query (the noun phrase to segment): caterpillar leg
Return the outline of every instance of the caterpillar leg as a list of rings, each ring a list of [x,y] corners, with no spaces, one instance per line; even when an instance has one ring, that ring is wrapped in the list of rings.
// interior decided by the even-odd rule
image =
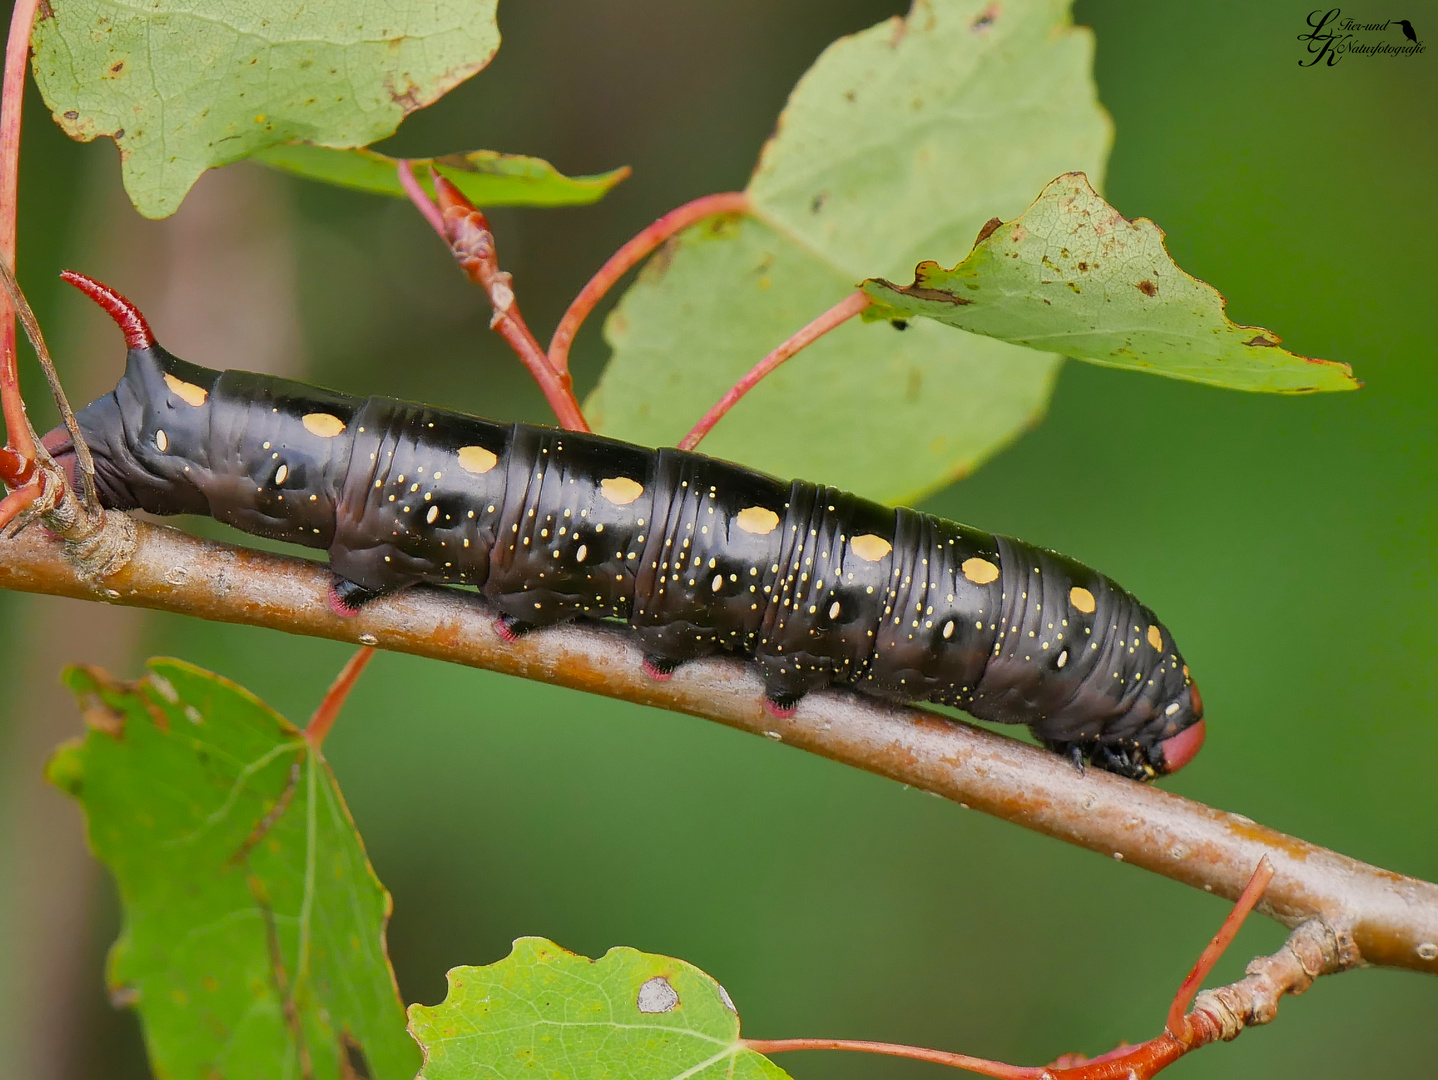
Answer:
[[[643,659],[642,664],[643,669],[650,678],[656,681],[666,681],[671,678],[674,672],[684,661],[654,654],[646,654]]]
[[[493,626],[497,634],[508,644],[514,644],[523,636],[536,628],[537,624],[525,621],[508,614],[501,614],[493,621]]]
[[[1095,739],[1083,739],[1072,741],[1042,740],[1048,749],[1070,761],[1082,776],[1088,763],[1106,771],[1135,780],[1146,781],[1158,774],[1141,747],[1136,744],[1114,743],[1105,743]]]
[[[329,606],[334,613],[342,617],[352,617],[358,614],[362,606],[383,594],[379,591],[368,589],[351,580],[333,573],[328,592]]]
[[[766,691],[763,705],[765,712],[777,719],[789,719],[794,715],[798,702],[804,697],[804,692],[788,693],[776,693],[772,691]]]

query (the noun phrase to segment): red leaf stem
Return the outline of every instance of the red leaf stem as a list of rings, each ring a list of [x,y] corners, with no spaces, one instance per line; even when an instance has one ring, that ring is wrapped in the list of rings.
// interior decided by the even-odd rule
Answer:
[[[397,173],[401,185],[413,204],[425,218],[437,234],[448,242],[440,210],[427,194],[414,174],[412,162],[402,159],[397,162]]]
[[[946,1065],[1002,1080],[1148,1080],[1184,1055],[1220,1037],[1220,1025],[1202,1010],[1184,1015],[1189,1003],[1260,899],[1275,873],[1272,861],[1265,854],[1233,908],[1180,987],[1170,1007],[1165,1031],[1155,1038],[1134,1046],[1124,1046],[1091,1059],[1069,1054],[1047,1067],[1021,1067],[939,1050],[895,1044],[857,1040],[824,1039],[740,1040],[747,1048],[763,1054],[801,1050],[847,1050],[903,1057]]]
[[[1235,903],[1234,907],[1202,953],[1176,993],[1169,1010],[1165,1030],[1176,1037],[1183,1037],[1185,1014],[1196,993],[1237,934],[1247,917],[1258,903],[1276,871],[1272,862],[1266,854],[1261,859],[1253,875]]]
[[[318,750],[332,728],[343,706],[360,675],[376,651],[372,646],[361,646],[348,660],[316,710],[304,732],[304,737],[312,749]]]
[[[771,352],[735,384],[700,420],[678,445],[681,450],[693,450],[720,419],[762,379],[802,349],[863,310],[871,304],[870,298],[862,292],[856,291],[802,328]]]
[[[760,1040],[740,1039],[743,1046],[758,1053],[765,1054],[804,1050],[834,1050],[855,1051],[920,1060],[957,1068],[1002,1080],[1042,1080],[1050,1074],[1044,1067],[1021,1067],[956,1053],[898,1044],[860,1040],[826,1039],[799,1039]]]
[[[670,237],[704,218],[721,214],[746,212],[750,205],[745,192],[728,192],[704,196],[674,209],[653,222],[616,251],[582,289],[564,314],[550,341],[548,352],[549,364],[558,372],[567,374],[570,346],[580,327],[597,304],[622,277]]]
[[[31,31],[39,0],[17,0],[14,6],[6,49],[3,83],[0,99],[0,259],[13,268],[15,264],[18,187],[18,171],[23,97]],[[9,445],[27,461],[34,460],[35,447],[19,386],[14,311],[10,296],[0,291],[0,397]]]

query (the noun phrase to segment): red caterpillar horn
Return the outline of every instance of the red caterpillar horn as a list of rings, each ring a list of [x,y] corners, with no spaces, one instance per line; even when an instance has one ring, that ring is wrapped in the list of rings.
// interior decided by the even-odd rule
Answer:
[[[75,271],[66,270],[61,273],[61,279],[77,288],[104,309],[122,330],[128,347],[132,349],[150,349],[156,344],[156,340],[144,316],[133,303],[117,291],[101,282]]]

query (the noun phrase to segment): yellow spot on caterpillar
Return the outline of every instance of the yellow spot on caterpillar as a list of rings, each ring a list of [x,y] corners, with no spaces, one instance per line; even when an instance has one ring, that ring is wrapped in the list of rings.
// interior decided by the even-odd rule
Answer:
[[[432,504],[426,516],[426,522],[429,524],[434,524],[437,519],[439,512],[439,507]]]
[[[742,530],[755,535],[767,535],[778,527],[780,520],[779,516],[771,510],[757,506],[743,508],[736,517],[736,523]]]
[[[465,446],[458,449],[457,456],[458,463],[462,469],[473,474],[484,474],[494,468],[497,463],[497,456],[489,450],[479,446]]]
[[[1073,587],[1070,592],[1070,602],[1077,610],[1089,614],[1093,613],[1096,608],[1096,602],[1092,592],[1082,587]]]
[[[160,452],[167,452],[169,444],[169,440],[166,432],[162,429],[157,429],[155,436],[155,442],[156,446]]]
[[[942,635],[945,640],[951,639],[955,626],[954,621],[951,619],[946,622],[942,630]]]
[[[863,534],[853,538],[850,544],[850,549],[860,558],[869,562],[879,562],[892,551],[892,543],[875,534]]]
[[[278,486],[283,484],[288,475],[288,466],[285,464],[281,464],[276,471],[274,478],[274,483]]]
[[[715,575],[711,584],[711,591],[716,593],[719,592],[723,584],[723,575],[721,573]]]
[[[587,545],[581,544],[577,550],[575,555],[576,561],[582,563],[585,559],[588,553],[587,550]]]
[[[607,500],[616,505],[628,505],[634,502],[643,495],[644,489],[642,485],[633,479],[625,477],[616,477],[601,479],[601,492]]]
[[[993,582],[1000,576],[999,568],[989,560],[978,557],[973,557],[968,559],[963,563],[961,568],[964,575],[972,583],[981,585]]]
[[[831,619],[835,619],[840,615],[841,609],[841,605],[839,601],[834,601],[831,605],[828,611],[828,617]]]
[[[302,418],[303,425],[311,434],[323,438],[332,438],[342,433],[347,425],[337,417],[328,413],[309,413]]]
[[[188,404],[194,407],[202,406],[208,398],[208,391],[202,387],[182,380],[175,376],[168,373],[164,375],[164,380],[173,393]]]
[[[1163,645],[1161,632],[1156,625],[1149,625],[1147,633],[1147,642],[1156,650],[1162,651]]]

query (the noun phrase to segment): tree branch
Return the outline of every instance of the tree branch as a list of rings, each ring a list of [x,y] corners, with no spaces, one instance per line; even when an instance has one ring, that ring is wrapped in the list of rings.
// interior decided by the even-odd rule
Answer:
[[[471,593],[421,586],[375,601],[353,618],[339,619],[328,608],[329,570],[322,564],[198,539],[113,512],[81,551],[34,527],[0,544],[0,588],[102,600],[384,648],[511,674],[710,719],[919,787],[978,810],[1231,899],[1238,897],[1264,853],[1277,871],[1258,910],[1291,927],[1320,918],[1338,940],[1342,968],[1367,964],[1438,973],[1438,885],[1385,871],[1234,815],[1096,770],[1079,775],[1068,763],[1045,751],[920,709],[890,706],[846,691],[809,695],[790,719],[777,720],[762,709],[762,683],[750,664],[727,657],[684,664],[669,681],[657,682],[643,674],[641,650],[628,633],[600,625],[571,625],[539,630],[507,645],[492,628],[493,612]]]

